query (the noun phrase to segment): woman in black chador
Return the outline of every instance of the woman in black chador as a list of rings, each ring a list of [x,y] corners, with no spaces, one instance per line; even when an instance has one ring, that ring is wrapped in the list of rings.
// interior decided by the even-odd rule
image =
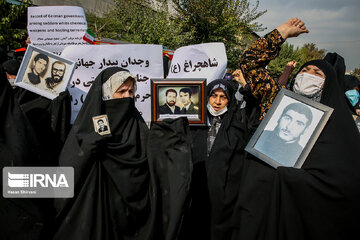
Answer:
[[[173,120],[172,124],[163,123],[152,127],[150,132],[135,105],[133,96],[136,90],[136,77],[123,68],[112,67],[104,70],[97,76],[75,121],[60,156],[60,165],[74,167],[75,175],[75,190],[73,198],[65,199],[55,199],[56,207],[58,212],[56,232],[53,239],[96,239],[100,240],[133,239],[172,239],[177,232],[177,228],[180,224],[181,214],[171,210],[182,206],[181,199],[185,199],[190,172],[190,153],[185,151],[190,146],[186,137],[180,141],[181,137],[185,136],[186,124],[183,119]],[[100,135],[97,131],[97,126],[93,121],[93,117],[107,114],[109,134]],[[168,153],[161,154],[169,149],[169,144],[172,149]]]
[[[223,185],[234,186],[237,182],[238,171],[241,167],[238,163],[242,164],[245,153],[244,149],[248,138],[248,129],[245,114],[245,109],[240,109],[236,102],[235,96],[236,88],[229,80],[223,79],[217,79],[208,84],[206,88],[207,98],[207,125],[203,127],[195,126],[191,128],[191,134],[193,142],[192,151],[193,170],[189,202],[189,208],[185,214],[184,223],[181,233],[181,239],[220,239],[219,227],[221,229],[223,224],[229,224],[232,202],[237,195],[238,189],[232,188],[230,192]]]
[[[1,169],[8,167],[43,166],[41,163],[48,159],[44,155],[37,138],[34,130],[19,105],[13,93],[13,90],[4,73],[0,67],[0,163]],[[0,196],[0,239],[27,239],[36,240],[49,239],[49,229],[53,219],[53,212],[51,199],[21,198],[7,198]],[[0,182],[1,186],[8,184],[7,181],[3,182],[2,172]],[[3,177],[8,180],[8,175]]]
[[[243,166],[241,180],[237,186],[239,190],[238,197],[234,203],[231,225],[227,225],[227,238],[221,239],[245,239],[250,240],[261,239],[276,240],[289,239],[294,240],[317,239],[350,239],[360,234],[360,208],[358,203],[360,199],[360,163],[359,158],[356,154],[360,148],[360,138],[353,120],[349,112],[339,78],[344,76],[345,64],[335,66],[323,59],[308,61],[302,66],[292,82],[290,89],[299,94],[333,108],[333,112],[301,168],[281,167],[275,169],[249,154]],[[281,87],[270,75],[265,66],[279,54],[281,45],[287,37],[295,36],[307,31],[302,21],[298,19],[290,19],[289,21],[258,40],[241,55],[240,66],[255,98],[260,102],[259,106],[264,110],[261,117],[264,116]],[[291,36],[287,33],[296,33]]]

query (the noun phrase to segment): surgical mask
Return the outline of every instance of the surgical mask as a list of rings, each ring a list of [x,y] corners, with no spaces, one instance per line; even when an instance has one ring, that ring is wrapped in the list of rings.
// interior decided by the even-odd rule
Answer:
[[[226,111],[227,113],[228,108],[227,110],[227,106],[226,106],[220,110],[218,111],[216,111],[208,102],[207,107],[207,108],[209,112],[212,116],[219,116],[225,113]]]
[[[353,90],[349,90],[345,92],[345,94],[351,103],[354,107],[359,100],[360,96],[359,92],[355,89],[351,89]]]
[[[325,80],[325,79],[322,78],[308,73],[301,73],[296,76],[293,88],[293,91],[296,93],[307,96],[310,96],[316,93],[321,90],[321,86],[322,86]]]

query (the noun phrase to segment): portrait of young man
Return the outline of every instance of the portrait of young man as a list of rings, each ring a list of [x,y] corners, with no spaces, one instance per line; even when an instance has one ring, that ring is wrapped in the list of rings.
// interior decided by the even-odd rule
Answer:
[[[176,106],[177,93],[175,89],[169,88],[171,89],[166,90],[165,97],[166,103],[159,107],[159,114],[181,114],[180,107]]]
[[[29,82],[35,85],[39,84],[41,82],[41,78],[44,77],[45,74],[48,66],[49,61],[49,57],[46,55],[42,53],[38,53],[34,58],[32,63],[31,64],[29,73],[27,75]]]
[[[182,104],[183,104],[183,106],[181,110],[181,114],[198,114],[199,107],[195,105],[192,101],[191,96],[192,98],[192,92],[190,88],[186,87],[185,88],[181,88],[179,92],[179,96]]]
[[[108,131],[108,126],[106,126],[103,119],[99,119],[97,122],[98,126],[99,126],[98,131],[100,133],[107,131]]]
[[[52,64],[51,73],[51,77],[49,77],[45,79],[46,85],[49,89],[52,89],[60,84],[63,80],[64,75],[65,73],[66,67],[65,63],[64,63],[60,61],[56,61]]]
[[[303,148],[299,143],[300,138],[308,128],[312,121],[313,115],[309,107],[301,103],[291,103],[285,107],[280,117],[277,122],[277,124],[273,131],[266,130],[262,133],[254,147],[254,148],[285,166],[294,166],[303,149]]]

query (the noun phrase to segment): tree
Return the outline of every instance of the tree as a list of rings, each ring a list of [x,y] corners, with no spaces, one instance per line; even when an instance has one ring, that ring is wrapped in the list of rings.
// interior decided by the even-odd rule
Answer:
[[[7,50],[18,48],[22,46],[22,41],[26,39],[27,34],[26,25],[24,25],[22,21],[23,21],[25,17],[25,23],[26,21],[25,15],[28,6],[32,4],[31,0],[22,1],[22,4],[18,5],[9,3],[5,0],[0,0],[0,16],[1,20],[0,29],[0,47],[1,47]]]
[[[352,72],[351,75],[355,76],[356,77],[360,80],[360,65],[359,68],[355,68]]]
[[[98,34],[99,36],[136,43],[143,43],[160,44],[172,49],[176,49],[182,46],[201,43],[212,42],[224,42],[227,51],[228,61],[228,67],[232,68],[236,68],[240,54],[248,43],[249,34],[254,31],[264,30],[262,25],[254,21],[266,11],[257,12],[258,0],[252,9],[248,0],[181,0],[155,0],[151,1],[141,0],[133,0],[129,1],[121,0],[115,0],[116,7],[103,18],[99,18],[93,15],[87,15],[89,25],[93,31],[97,22],[96,28],[104,26]]]
[[[173,0],[176,12],[175,17],[178,23],[181,25],[182,33],[188,33],[193,37],[187,40],[187,44],[194,44],[210,42],[223,42],[226,48],[228,60],[228,67],[235,68],[238,66],[238,59],[241,53],[247,44],[246,38],[249,38],[249,34],[254,31],[261,31],[265,29],[262,25],[254,21],[267,11],[257,11],[259,2],[258,0],[252,9],[250,5],[250,1],[246,0]]]
[[[172,19],[167,5],[167,1],[153,1],[157,4],[156,11],[154,10],[154,6],[145,0],[133,0],[129,1],[123,0],[115,0],[115,8],[106,14],[104,18],[97,17],[91,14],[87,14],[87,18],[89,26],[93,31],[95,28],[95,22],[99,29],[102,27],[101,31],[94,33],[99,37],[106,37],[133,43],[154,44],[159,44],[174,49],[187,43],[183,40],[188,38],[187,34],[181,34],[179,25]]]
[[[302,52],[298,47],[296,48],[295,49],[293,45],[286,43],[284,43],[278,56],[273,60],[269,63],[268,68],[269,71],[273,77],[278,78],[282,75],[284,69],[287,63],[294,60],[298,62],[292,74],[292,75],[297,72],[299,68],[304,62]]]
[[[326,51],[325,49],[318,49],[314,43],[305,43],[301,49],[302,54],[303,58],[303,62],[307,62],[316,59],[323,59],[325,55]]]
[[[291,75],[292,76],[297,73],[300,67],[305,63],[312,60],[317,59],[323,59],[325,55],[326,51],[325,49],[318,49],[314,43],[308,43],[304,44],[301,48],[295,48],[290,44],[286,43],[282,45],[282,47],[278,57],[273,60],[269,63],[268,68],[272,76],[276,78],[280,77],[287,63],[294,60],[298,62],[294,70]]]

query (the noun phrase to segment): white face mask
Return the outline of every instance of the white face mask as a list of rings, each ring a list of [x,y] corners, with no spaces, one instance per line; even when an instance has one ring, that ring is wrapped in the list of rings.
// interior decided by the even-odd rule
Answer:
[[[208,109],[210,114],[213,116],[219,116],[225,113],[226,111],[227,113],[228,108],[227,110],[227,106],[226,106],[222,109],[218,111],[216,111],[208,102],[207,106],[207,110]]]
[[[316,93],[321,90],[321,87],[325,80],[325,79],[322,78],[308,73],[301,73],[296,76],[293,88],[293,91],[296,93],[307,96],[310,96]]]

